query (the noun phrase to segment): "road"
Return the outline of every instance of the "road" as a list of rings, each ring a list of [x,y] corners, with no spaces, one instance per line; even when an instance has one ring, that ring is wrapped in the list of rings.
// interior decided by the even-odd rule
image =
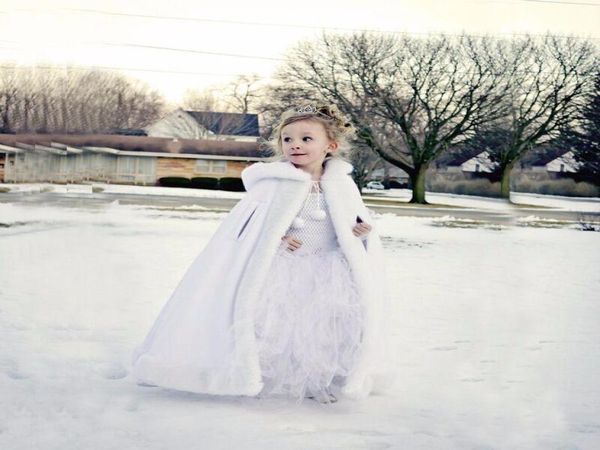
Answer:
[[[16,192],[0,194],[0,202],[4,203],[11,202],[36,205],[47,204],[58,206],[91,209],[102,207],[117,200],[123,205],[143,205],[163,208],[167,207],[198,206],[213,210],[228,211],[237,203],[239,199],[223,198],[215,198],[129,194],[85,193],[47,193]],[[456,218],[483,221],[494,224],[507,225],[513,224],[517,218],[521,217],[535,216],[540,218],[561,221],[576,222],[583,218],[589,221],[600,222],[600,212],[588,212],[584,213],[555,208],[537,207],[508,207],[504,210],[498,209],[473,208],[439,205],[426,205],[422,206],[391,202],[384,204],[375,200],[366,199],[365,204],[371,209],[379,213],[390,213],[402,216],[427,217],[435,217],[452,216]]]

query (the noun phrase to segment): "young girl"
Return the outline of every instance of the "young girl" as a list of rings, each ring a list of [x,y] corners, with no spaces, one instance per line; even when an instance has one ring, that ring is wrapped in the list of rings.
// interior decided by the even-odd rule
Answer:
[[[278,162],[252,164],[241,173],[247,193],[224,220],[211,240],[193,262],[161,312],[146,338],[133,354],[133,373],[139,384],[154,385],[206,394],[293,397],[301,401],[306,397],[333,403],[341,395],[357,399],[390,386],[392,376],[387,346],[389,336],[387,323],[388,309],[384,287],[381,244],[370,216],[351,177],[352,166],[339,157],[347,145],[351,127],[334,107],[305,106],[287,111],[274,131],[272,145],[281,156]]]

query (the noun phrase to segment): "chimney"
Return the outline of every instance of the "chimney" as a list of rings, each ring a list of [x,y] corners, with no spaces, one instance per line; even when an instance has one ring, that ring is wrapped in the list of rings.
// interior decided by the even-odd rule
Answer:
[[[167,143],[167,151],[170,153],[181,153],[182,145],[182,144],[177,138],[173,138],[172,140]]]

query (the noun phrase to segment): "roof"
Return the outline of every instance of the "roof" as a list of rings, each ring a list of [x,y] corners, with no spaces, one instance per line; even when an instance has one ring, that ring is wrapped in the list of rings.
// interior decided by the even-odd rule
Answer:
[[[527,153],[522,157],[520,161],[522,165],[537,166],[544,166],[555,159],[563,155],[569,151],[569,149],[561,148],[543,147],[539,147],[541,148],[534,149]]]
[[[49,146],[53,143],[63,144],[74,147],[107,147],[120,150],[146,152],[215,155],[247,157],[264,157],[264,152],[260,150],[258,142],[245,142],[226,140],[213,140],[179,139],[139,136],[106,135],[98,134],[81,135],[61,134],[0,134],[0,144],[15,146],[17,142],[24,144],[35,144]]]
[[[436,167],[451,166],[460,166],[467,161],[485,151],[485,150],[473,148],[468,149],[458,150],[451,150],[446,153],[442,153],[436,160]]]
[[[535,166],[544,166],[549,162],[563,155],[569,151],[565,149],[545,147],[541,147],[528,152],[519,160],[522,165]],[[461,151],[450,151],[447,153],[441,155],[436,160],[437,167],[444,166],[461,166],[463,163],[485,151],[480,149],[466,149]]]
[[[259,137],[259,131],[258,114],[252,114],[230,113],[221,112],[199,111],[184,111],[191,116],[200,124],[215,134],[224,135],[248,136]]]

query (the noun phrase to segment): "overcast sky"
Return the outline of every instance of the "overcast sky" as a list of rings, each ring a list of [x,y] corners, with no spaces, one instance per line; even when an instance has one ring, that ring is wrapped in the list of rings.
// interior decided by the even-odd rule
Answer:
[[[143,80],[163,93],[168,100],[177,101],[187,88],[203,88],[216,83],[225,83],[239,74],[256,73],[266,79],[272,74],[287,50],[301,40],[315,38],[323,31],[376,30],[423,34],[440,32],[455,33],[461,32],[498,34],[529,33],[542,34],[548,31],[591,38],[600,43],[600,0],[343,0],[303,0],[281,1],[245,0],[172,0],[159,2],[132,0],[126,2],[114,0],[0,0],[0,62],[69,64],[130,69],[125,73]]]

